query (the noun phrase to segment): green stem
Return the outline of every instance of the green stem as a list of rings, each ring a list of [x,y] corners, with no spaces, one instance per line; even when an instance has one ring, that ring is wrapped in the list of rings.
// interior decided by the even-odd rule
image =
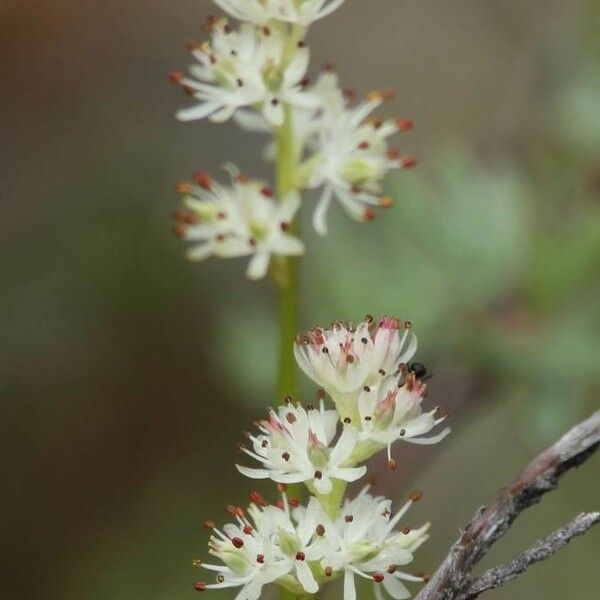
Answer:
[[[299,297],[299,266],[297,257],[275,256],[271,266],[271,275],[277,289],[278,307],[279,341],[278,392],[280,398],[288,395],[297,396],[297,380],[296,365],[293,352],[294,339],[298,332]],[[277,147],[276,180],[277,193],[280,201],[285,201],[286,196],[295,189],[296,172],[298,160],[294,138],[292,117],[290,108],[286,106],[284,124],[276,131],[275,138]],[[298,225],[295,221],[291,226],[292,232],[298,233]]]

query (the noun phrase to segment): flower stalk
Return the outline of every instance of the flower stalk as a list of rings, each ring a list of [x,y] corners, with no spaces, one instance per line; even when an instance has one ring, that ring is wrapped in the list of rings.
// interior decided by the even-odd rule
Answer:
[[[297,372],[293,349],[294,339],[299,327],[299,260],[295,257],[275,256],[272,261],[270,274],[276,288],[277,296],[279,343],[278,372],[277,392],[279,398],[297,395]],[[275,179],[277,195],[283,203],[295,189],[295,183],[298,159],[295,147],[293,116],[289,106],[284,106],[284,123],[275,131],[276,154],[277,154]],[[299,227],[298,221],[294,220],[289,225],[291,234],[297,235]]]

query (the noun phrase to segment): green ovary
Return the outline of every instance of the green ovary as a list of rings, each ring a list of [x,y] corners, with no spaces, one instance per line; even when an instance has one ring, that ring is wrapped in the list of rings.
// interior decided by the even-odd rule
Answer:
[[[345,164],[342,170],[342,176],[349,182],[354,185],[361,185],[370,180],[379,179],[382,175],[381,171],[374,166],[372,162],[362,159],[352,159]]]

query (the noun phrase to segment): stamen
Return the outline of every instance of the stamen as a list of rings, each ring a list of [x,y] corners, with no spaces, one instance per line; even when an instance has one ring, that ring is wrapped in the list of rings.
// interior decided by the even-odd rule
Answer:
[[[409,495],[409,499],[413,502],[416,502],[420,500],[423,496],[423,492],[419,490],[414,490],[416,491],[412,491]]]

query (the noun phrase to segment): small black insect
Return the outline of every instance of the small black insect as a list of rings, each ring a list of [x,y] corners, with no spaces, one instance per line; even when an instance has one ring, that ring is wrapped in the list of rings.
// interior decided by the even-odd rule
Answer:
[[[416,378],[422,381],[425,381],[429,379],[434,376],[432,374],[428,374],[427,368],[422,363],[414,362],[407,365],[408,370],[416,376]]]

